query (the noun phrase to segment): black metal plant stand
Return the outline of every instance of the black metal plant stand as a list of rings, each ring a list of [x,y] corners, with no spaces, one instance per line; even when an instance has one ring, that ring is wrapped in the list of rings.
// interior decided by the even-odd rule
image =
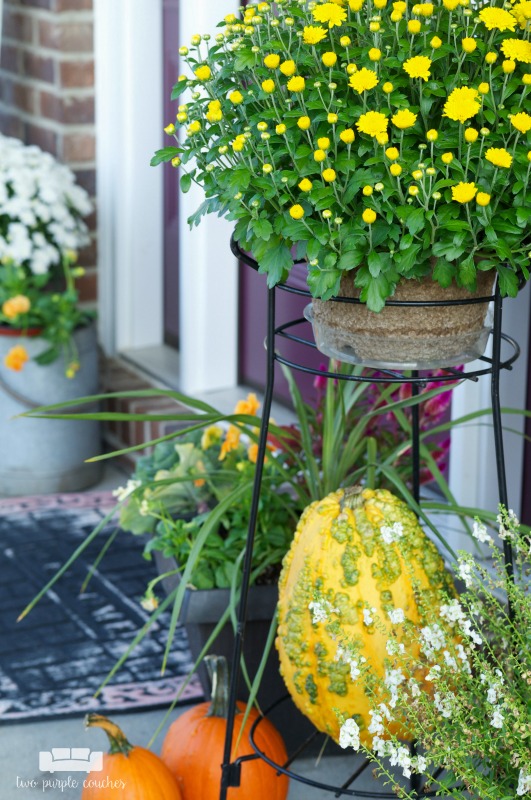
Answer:
[[[276,326],[275,303],[277,291],[285,291],[310,298],[309,292],[284,283],[268,290],[266,391],[264,399],[246,551],[243,566],[242,585],[233,652],[229,707],[221,779],[220,800],[226,800],[228,788],[240,786],[241,773],[246,761],[261,758],[271,765],[275,770],[307,785],[341,796],[380,798],[396,798],[394,793],[360,791],[351,787],[368,766],[368,760],[360,767],[340,786],[334,786],[303,777],[290,769],[292,763],[314,739],[313,735],[293,753],[286,764],[275,764],[259,748],[254,739],[255,732],[264,718],[260,718],[254,723],[250,738],[254,753],[231,762],[231,748],[239,681],[239,671],[245,627],[254,540],[273,393],[275,361],[293,369],[327,378],[374,383],[411,383],[413,396],[432,379],[432,375],[424,376],[413,370],[408,376],[397,370],[379,369],[373,375],[351,376],[318,370],[289,360],[276,348],[277,341],[288,340],[316,349],[315,343],[292,332],[292,328],[307,323],[301,318]],[[436,376],[438,381],[478,380],[480,376],[491,375],[491,399],[499,498],[499,502],[507,508],[508,502],[499,389],[501,370],[510,370],[520,353],[520,348],[514,339],[502,333],[502,299],[497,285],[493,296],[449,301],[387,301],[389,306],[444,306],[476,304],[494,301],[494,317],[492,331],[492,357],[482,356],[479,360],[485,365],[478,369],[461,371],[450,367],[444,369],[444,374]],[[413,494],[416,504],[420,502],[420,485],[419,406],[415,404],[412,408],[412,466]],[[251,268],[258,270],[258,263],[239,248],[233,238],[230,247],[236,257]],[[513,555],[510,543],[507,538],[504,542],[504,557],[508,575],[513,575]],[[421,787],[418,781],[419,776],[413,776],[411,788],[420,799]],[[333,302],[360,303],[356,298],[332,298]],[[501,350],[503,340],[511,353],[502,360]],[[423,790],[422,797],[436,796],[436,791]],[[267,714],[286,698],[281,698],[268,710]]]

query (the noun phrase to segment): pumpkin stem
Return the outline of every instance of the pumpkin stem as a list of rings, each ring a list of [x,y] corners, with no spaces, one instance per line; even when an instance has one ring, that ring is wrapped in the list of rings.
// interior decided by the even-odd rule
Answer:
[[[208,671],[212,686],[211,693],[211,704],[207,716],[212,717],[218,717],[226,719],[228,715],[229,703],[229,673],[227,661],[224,656],[211,655],[207,655],[204,660]],[[236,713],[240,713],[237,708]]]
[[[348,487],[343,490],[343,496],[340,502],[341,508],[347,507],[353,510],[360,506],[363,502],[362,494],[364,487],[357,485],[352,487]]]
[[[98,727],[104,730],[108,737],[110,746],[109,754],[120,753],[126,755],[133,749],[133,745],[131,745],[119,727],[105,716],[94,713],[91,713],[85,716],[85,727]]]

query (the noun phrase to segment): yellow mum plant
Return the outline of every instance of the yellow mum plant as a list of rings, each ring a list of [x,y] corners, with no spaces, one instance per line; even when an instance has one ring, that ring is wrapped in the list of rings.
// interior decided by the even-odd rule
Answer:
[[[380,0],[279,0],[246,6],[241,20],[227,14],[216,37],[202,36],[179,49],[188,69],[174,87],[173,98],[186,94],[176,119],[164,128],[177,142],[157,152],[152,164],[168,161],[182,170],[181,187],[186,192],[194,181],[204,188],[206,199],[189,221],[195,226],[204,214],[214,212],[235,221],[235,237],[243,248],[253,253],[271,286],[287,278],[295,256],[308,261],[308,284],[313,296],[326,298],[338,292],[341,279],[348,273],[370,309],[380,311],[400,280],[431,276],[445,288],[453,283],[475,289],[477,271],[495,270],[503,295],[516,295],[520,273],[527,279],[531,244],[531,160],[531,2],[444,0],[435,4]]]

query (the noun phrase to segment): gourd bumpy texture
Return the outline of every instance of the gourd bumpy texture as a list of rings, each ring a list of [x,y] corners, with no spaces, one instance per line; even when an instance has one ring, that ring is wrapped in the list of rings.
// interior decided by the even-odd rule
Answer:
[[[417,625],[423,625],[421,608],[440,606],[455,589],[438,550],[423,531],[415,515],[406,504],[388,491],[354,488],[335,492],[307,507],[301,516],[291,548],[285,557],[279,584],[279,622],[277,642],[283,679],[296,705],[319,729],[338,741],[340,725],[338,712],[347,718],[354,716],[361,730],[360,739],[363,744],[370,745],[372,737],[368,733],[370,703],[363,677],[352,681],[349,664],[335,659],[339,642],[348,641],[359,644],[358,654],[365,657],[373,675],[383,677],[385,673],[384,661],[391,659],[386,649],[387,636],[380,623],[391,630],[389,614],[393,609],[402,609],[406,619]],[[339,613],[330,613],[326,621],[315,624],[309,604],[319,598]],[[403,534],[389,544],[383,539],[381,527],[401,523]],[[369,611],[375,622],[368,625],[364,621],[364,608]],[[398,644],[402,638],[402,626],[395,626]],[[407,648],[419,648],[415,643],[405,643]],[[398,735],[408,735],[405,731],[394,730]],[[378,700],[387,701],[384,693]]]

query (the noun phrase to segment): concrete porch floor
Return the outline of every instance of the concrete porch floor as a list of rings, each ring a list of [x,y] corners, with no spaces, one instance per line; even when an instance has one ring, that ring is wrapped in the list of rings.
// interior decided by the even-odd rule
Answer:
[[[31,800],[43,794],[51,798],[80,798],[85,774],[77,772],[60,772],[53,774],[39,771],[39,751],[50,751],[54,748],[88,747],[92,750],[107,750],[106,736],[100,731],[86,731],[83,724],[84,713],[77,717],[47,721],[0,724],[0,799],[5,800]],[[344,756],[324,756],[317,767],[315,758],[300,759],[294,771],[321,782],[336,785],[348,779],[359,763],[351,753]],[[115,713],[112,717],[123,729],[129,740],[136,745],[146,746],[165,715],[165,710],[151,710],[133,713]],[[324,800],[335,795],[292,780],[288,800]],[[102,480],[94,489],[102,491],[111,490],[124,483],[127,475],[108,462]],[[372,771],[369,767],[357,784],[357,788],[366,791],[382,789],[371,777]],[[159,752],[166,730],[177,715],[184,712],[189,705],[176,710],[165,725],[153,748],[155,752]]]

